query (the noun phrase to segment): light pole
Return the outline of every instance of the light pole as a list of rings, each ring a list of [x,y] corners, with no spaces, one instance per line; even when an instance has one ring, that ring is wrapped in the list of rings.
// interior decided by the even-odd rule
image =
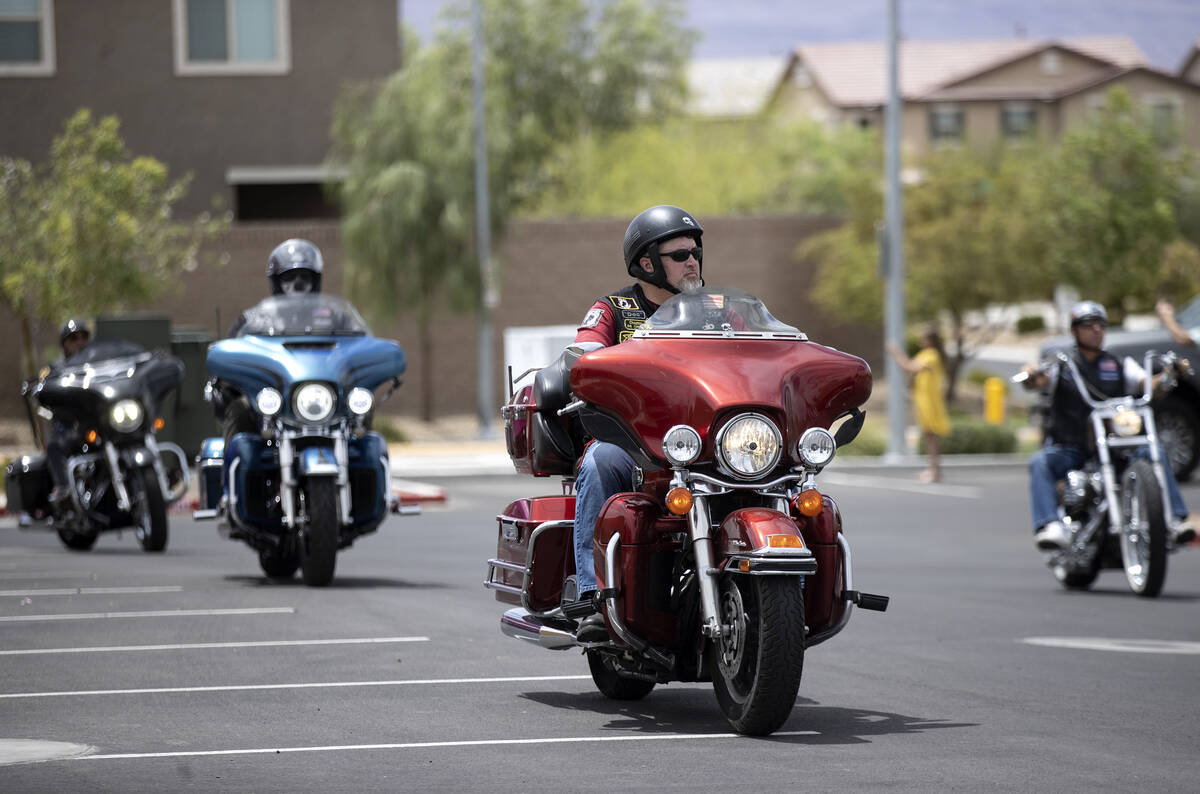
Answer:
[[[478,327],[477,410],[480,438],[487,438],[492,436],[491,419],[495,408],[493,386],[493,345],[492,312],[498,303],[491,258],[490,219],[487,154],[484,112],[484,99],[483,42],[481,0],[472,0],[472,46],[475,178],[476,242],[479,263],[480,293]]]
[[[885,339],[904,348],[905,312],[905,268],[903,242],[903,210],[899,174],[900,152],[901,98],[899,88],[899,43],[898,0],[888,0],[888,97],[885,118],[885,192],[884,209],[886,242],[882,256],[886,266],[885,319]],[[906,450],[905,430],[907,422],[907,405],[904,373],[893,356],[887,355],[885,372],[888,384],[889,443],[885,461],[895,465]]]

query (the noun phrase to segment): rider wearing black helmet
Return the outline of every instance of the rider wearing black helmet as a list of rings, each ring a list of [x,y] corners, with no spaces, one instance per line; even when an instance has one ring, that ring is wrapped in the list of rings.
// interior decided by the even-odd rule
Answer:
[[[628,273],[639,281],[596,300],[577,330],[576,343],[597,343],[607,346],[626,341],[671,295],[703,286],[701,241],[703,229],[691,214],[676,206],[660,205],[644,210],[630,223],[624,237],[623,254]],[[631,489],[635,463],[619,446],[596,440],[588,445],[579,464],[576,482],[576,516],[574,526],[574,545],[576,566],[575,597],[578,612],[594,606],[593,594],[597,587],[593,567],[593,530],[602,505],[612,494]],[[594,612],[580,624],[576,637],[585,642],[603,640],[607,635],[602,617]]]
[[[1049,397],[1045,445],[1032,456],[1029,466],[1035,542],[1039,549],[1048,550],[1063,546],[1069,541],[1069,535],[1057,516],[1056,481],[1065,477],[1068,471],[1079,468],[1087,460],[1089,445],[1088,433],[1090,409],[1069,378],[1061,377],[1057,363],[1044,372],[1037,364],[1030,364],[1023,369],[1029,376],[1025,383],[1027,389],[1045,390]],[[1104,307],[1095,301],[1079,301],[1070,311],[1070,327],[1076,344],[1069,352],[1093,396],[1106,399],[1139,393],[1147,373],[1132,359],[1119,360],[1102,348],[1109,317]],[[1195,535],[1171,467],[1164,466],[1172,511],[1171,532],[1174,543],[1189,543]]]
[[[67,425],[57,419],[52,419],[46,446],[46,458],[54,486],[50,498],[53,503],[65,503],[69,495],[69,483],[67,475],[67,462],[71,454],[80,448],[81,442],[76,428]],[[68,360],[85,348],[91,342],[91,332],[85,321],[79,318],[71,318],[64,323],[60,330],[60,345],[62,352],[62,357],[43,372],[43,376],[60,367]]]
[[[648,209],[637,215],[629,225],[624,237],[623,254],[628,273],[638,281],[596,301],[586,315],[577,332],[576,342],[598,342],[607,346],[627,340],[660,305],[674,294],[702,286],[702,227],[689,213],[672,205],[659,205]]]
[[[298,295],[320,292],[323,267],[323,259],[320,249],[310,241],[299,238],[291,238],[277,245],[268,258],[266,273],[272,295]],[[257,431],[257,416],[250,405],[248,397],[240,394],[220,382],[214,382],[211,397],[216,415],[222,426],[227,443],[236,433]],[[229,330],[229,337],[237,336],[248,321],[247,312],[242,312]]]

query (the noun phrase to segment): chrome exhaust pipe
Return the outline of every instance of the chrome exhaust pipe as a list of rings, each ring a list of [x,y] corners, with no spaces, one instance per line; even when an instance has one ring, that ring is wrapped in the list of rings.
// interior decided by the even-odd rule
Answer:
[[[522,609],[510,609],[501,618],[501,631],[507,636],[534,643],[544,648],[555,650],[561,650],[578,646],[574,635],[565,630],[546,625]]]

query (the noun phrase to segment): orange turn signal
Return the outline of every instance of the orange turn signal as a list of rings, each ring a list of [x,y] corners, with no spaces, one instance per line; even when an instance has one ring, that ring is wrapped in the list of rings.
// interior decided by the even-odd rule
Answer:
[[[165,426],[165,420],[161,417],[157,417],[153,424],[155,431],[161,431]]]
[[[801,537],[794,535],[770,535],[767,537],[768,547],[773,548],[804,548],[804,543]]]
[[[95,443],[98,438],[98,433],[94,430],[89,430],[86,435],[85,439],[87,443]]]
[[[677,487],[670,490],[666,496],[666,505],[669,511],[675,515],[684,515],[689,512],[693,504],[693,495],[688,489],[681,487]]]
[[[738,567],[741,572],[750,572],[750,560],[746,559],[743,559],[738,562]]]
[[[823,497],[818,491],[814,489],[803,491],[795,500],[795,504],[800,513],[807,517],[814,517],[820,514],[823,508]]]

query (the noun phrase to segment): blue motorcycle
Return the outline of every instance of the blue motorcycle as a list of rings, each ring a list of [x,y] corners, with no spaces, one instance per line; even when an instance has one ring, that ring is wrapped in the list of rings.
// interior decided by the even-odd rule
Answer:
[[[406,365],[403,349],[394,341],[374,338],[353,306],[342,298],[321,294],[271,296],[246,312],[235,336],[210,345],[206,363],[211,376],[205,394],[227,417],[240,411],[240,419],[226,422],[227,437],[206,439],[199,457],[201,507],[193,517],[221,520],[221,532],[258,550],[262,570],[271,578],[290,578],[299,567],[308,586],[326,586],[333,580],[337,551],[378,527],[393,505],[388,488],[390,471],[387,447],[382,436],[369,430],[378,387],[391,383],[382,403],[398,386]]]

